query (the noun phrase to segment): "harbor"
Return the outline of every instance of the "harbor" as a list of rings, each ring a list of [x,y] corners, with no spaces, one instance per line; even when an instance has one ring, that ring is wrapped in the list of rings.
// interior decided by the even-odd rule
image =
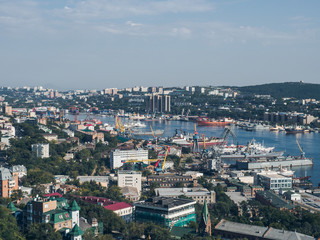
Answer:
[[[296,138],[301,144],[301,146],[307,158],[313,158],[313,166],[307,161],[304,167],[300,164],[289,164],[289,167],[292,167],[295,172],[295,177],[302,177],[311,176],[311,180],[315,186],[320,182],[320,177],[318,173],[320,170],[320,158],[318,149],[320,149],[320,135],[313,132],[309,132],[302,134],[288,134],[284,131],[271,131],[267,130],[253,131],[248,131],[240,127],[235,126],[233,130],[236,136],[236,139],[231,136],[228,139],[228,144],[241,145],[246,145],[254,139],[258,142],[263,144],[268,147],[274,147],[274,152],[284,152],[284,156],[300,156],[301,152],[296,142]],[[187,135],[188,133],[193,134],[195,130],[194,127],[194,122],[190,121],[175,121],[159,120],[157,121],[141,121],[147,126],[138,128],[138,132],[149,132],[150,135],[140,135],[136,138],[150,139],[154,138],[151,132],[151,128],[155,131],[159,131],[163,134],[156,137],[160,140],[165,140],[174,136],[177,132]],[[201,138],[204,133],[206,138],[216,138],[222,136],[224,131],[224,127],[214,126],[197,126],[197,130]],[[106,123],[111,126],[115,126],[115,118],[112,116],[107,116],[95,115],[94,118],[100,119],[102,123]],[[86,115],[81,113],[78,117],[79,120],[85,119]],[[121,118],[124,124],[130,121],[129,118]],[[71,119],[75,116],[69,115],[68,117]],[[283,167],[283,164],[278,164]],[[200,149],[202,146],[200,143]]]

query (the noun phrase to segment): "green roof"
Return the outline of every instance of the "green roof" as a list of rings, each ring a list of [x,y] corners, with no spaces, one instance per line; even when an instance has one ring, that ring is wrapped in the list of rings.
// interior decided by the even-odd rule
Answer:
[[[11,210],[13,212],[17,211],[17,209],[11,201],[7,206],[7,208]]]
[[[72,236],[79,236],[83,234],[83,231],[79,228],[77,224],[73,227],[73,228],[68,234]]]
[[[207,203],[206,198],[204,204],[203,208],[201,217],[202,217],[205,223],[206,224],[207,224],[209,213],[207,205]]]
[[[72,218],[71,214],[67,211],[65,210],[55,209],[57,210],[53,210],[43,213],[45,215],[50,215],[50,222],[52,223],[56,223],[63,222],[69,220],[73,219]]]
[[[79,211],[80,209],[80,208],[75,200],[74,199],[70,208],[71,211]]]

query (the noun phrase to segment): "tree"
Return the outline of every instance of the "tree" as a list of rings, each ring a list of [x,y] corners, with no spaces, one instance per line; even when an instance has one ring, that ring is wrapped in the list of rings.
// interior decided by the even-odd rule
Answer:
[[[17,189],[19,190],[13,190],[11,195],[11,199],[14,201],[15,200],[19,200],[23,197],[23,193],[21,189]]]
[[[0,205],[0,239],[7,240],[21,240],[26,239],[20,234],[19,229],[16,220],[10,213],[9,209]]]
[[[148,224],[145,230],[145,234],[147,237],[151,236],[149,237],[153,240],[166,240],[171,238],[171,235],[168,229],[163,228],[158,225],[151,223],[149,224]]]
[[[60,233],[55,231],[51,225],[49,224],[41,223],[39,224],[33,224],[28,226],[26,232],[26,239],[29,240],[44,240],[42,239],[51,240],[62,240],[62,237]]]

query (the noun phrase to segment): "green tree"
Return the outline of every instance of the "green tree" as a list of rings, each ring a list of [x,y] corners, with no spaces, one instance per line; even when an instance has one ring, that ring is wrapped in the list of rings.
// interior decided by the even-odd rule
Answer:
[[[16,220],[11,214],[9,210],[5,207],[0,205],[0,239],[7,240],[21,240],[25,239],[21,234],[19,231],[19,229]]]
[[[56,232],[52,226],[49,224],[41,223],[39,224],[33,224],[28,226],[26,232],[26,239],[29,240],[42,240],[46,239],[47,240],[62,240],[62,235],[58,232]]]

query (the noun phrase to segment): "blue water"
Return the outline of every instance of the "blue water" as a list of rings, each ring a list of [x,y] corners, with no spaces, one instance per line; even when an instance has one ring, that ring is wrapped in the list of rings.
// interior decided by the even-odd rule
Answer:
[[[296,177],[305,176],[310,176],[314,186],[320,184],[320,133],[289,134],[285,134],[285,132],[271,132],[267,130],[263,131],[248,131],[235,127],[234,131],[237,137],[235,140],[230,136],[227,143],[231,143],[244,145],[251,141],[253,137],[257,142],[263,142],[265,146],[274,146],[276,151],[285,151],[285,154],[294,155],[300,155],[301,153],[295,139],[297,138],[306,156],[313,158],[314,165],[310,167],[294,168]],[[150,124],[154,130],[159,129],[164,129],[163,137],[170,137],[174,135],[177,128],[180,134],[180,130],[192,133],[194,132],[194,122],[170,121],[145,121],[147,128],[141,128],[141,130],[150,131]],[[213,136],[220,137],[224,131],[224,127],[219,127],[197,126],[197,130],[200,135],[205,134],[205,136],[209,137]],[[108,117],[94,116],[104,123],[108,123],[114,125],[114,117]],[[79,119],[85,118],[85,115],[80,115]],[[126,122],[125,118],[121,118],[122,122]],[[70,116],[71,120],[72,116]]]

